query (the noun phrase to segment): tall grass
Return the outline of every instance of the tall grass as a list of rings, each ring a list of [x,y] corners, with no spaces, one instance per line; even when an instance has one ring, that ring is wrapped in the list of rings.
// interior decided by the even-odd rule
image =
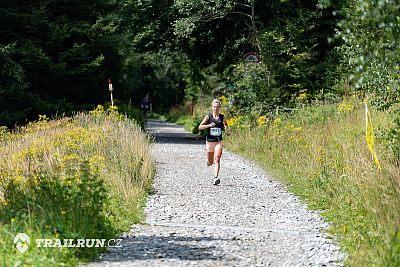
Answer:
[[[106,112],[101,106],[89,114],[79,114],[72,118],[64,118],[49,121],[44,115],[39,120],[12,133],[2,128],[0,134],[0,266],[74,266],[79,261],[90,259],[100,252],[102,248],[37,248],[33,243],[25,253],[21,253],[15,249],[13,242],[14,235],[20,232],[28,233],[32,240],[37,238],[62,239],[92,238],[103,239],[115,238],[118,233],[127,229],[133,223],[143,220],[142,208],[155,170],[150,157],[149,148],[150,140],[135,122],[119,115],[116,109]]]
[[[323,210],[323,217],[332,224],[331,233],[338,238],[342,247],[349,255],[346,264],[350,266],[400,266],[400,168],[390,157],[383,143],[376,139],[376,147],[383,170],[377,168],[365,141],[365,117],[363,104],[354,100],[340,105],[331,105],[304,108],[292,116],[279,116],[273,119],[259,118],[259,127],[254,129],[233,125],[237,130],[226,142],[228,149],[253,159],[270,171],[275,177],[283,182],[313,208]],[[391,126],[390,114],[386,112],[371,111],[371,116],[375,126],[375,138],[380,135],[380,130]]]

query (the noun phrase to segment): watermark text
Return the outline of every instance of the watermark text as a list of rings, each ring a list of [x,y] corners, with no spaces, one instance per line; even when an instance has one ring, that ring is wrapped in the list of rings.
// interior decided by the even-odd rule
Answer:
[[[37,245],[35,247],[42,248],[95,248],[114,247],[118,248],[122,247],[121,243],[123,239],[102,239],[88,238],[86,239],[80,238],[76,239],[35,239],[32,243]],[[18,233],[14,238],[14,246],[19,252],[24,253],[28,249],[31,244],[31,238],[25,233]]]

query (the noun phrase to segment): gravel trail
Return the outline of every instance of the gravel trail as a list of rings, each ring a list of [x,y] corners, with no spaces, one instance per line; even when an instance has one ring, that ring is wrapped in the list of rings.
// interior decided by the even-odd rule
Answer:
[[[213,186],[213,167],[206,167],[205,142],[197,136],[188,133],[182,128],[174,124],[154,120],[148,122],[148,132],[157,140],[152,146],[152,153],[157,169],[154,185],[154,194],[149,197],[146,209],[146,225],[132,225],[131,231],[123,235],[122,247],[110,249],[97,260],[87,266],[232,266],[341,266],[345,255],[341,253],[335,242],[324,234],[324,229],[328,226],[316,211],[311,211],[279,183],[273,180],[263,171],[253,163],[229,152],[225,149],[221,159],[220,186]]]

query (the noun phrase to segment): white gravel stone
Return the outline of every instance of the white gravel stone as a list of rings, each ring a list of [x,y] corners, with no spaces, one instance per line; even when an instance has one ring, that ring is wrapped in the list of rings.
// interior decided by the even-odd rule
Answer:
[[[285,187],[271,178],[261,169],[252,162],[224,150],[221,160],[220,185],[213,187],[213,167],[206,167],[205,141],[194,135],[185,132],[179,125],[158,121],[149,121],[147,130],[157,141],[152,145],[152,154],[157,166],[157,172],[154,183],[154,194],[149,197],[145,211],[147,220],[145,225],[133,225],[129,233],[125,233],[121,248],[111,248],[97,260],[86,266],[265,266],[341,266],[345,257],[333,239],[327,238],[325,231],[328,226],[321,218],[318,212],[309,210],[297,197],[287,191]]]

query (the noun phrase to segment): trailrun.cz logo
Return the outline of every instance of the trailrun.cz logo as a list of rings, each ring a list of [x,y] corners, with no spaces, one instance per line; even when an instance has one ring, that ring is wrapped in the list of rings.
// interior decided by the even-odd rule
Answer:
[[[16,248],[19,252],[23,253],[29,248],[30,242],[30,238],[27,234],[23,233],[18,233],[14,238],[14,244]]]
[[[81,248],[79,247],[89,248],[110,247],[118,247],[116,248],[122,247],[121,243],[123,239],[108,239],[110,240],[104,239],[35,239],[36,247],[41,248],[61,248],[65,247],[72,248]],[[24,253],[29,247],[31,243],[30,237],[25,233],[18,233],[14,238],[14,244],[16,248],[19,252]]]

